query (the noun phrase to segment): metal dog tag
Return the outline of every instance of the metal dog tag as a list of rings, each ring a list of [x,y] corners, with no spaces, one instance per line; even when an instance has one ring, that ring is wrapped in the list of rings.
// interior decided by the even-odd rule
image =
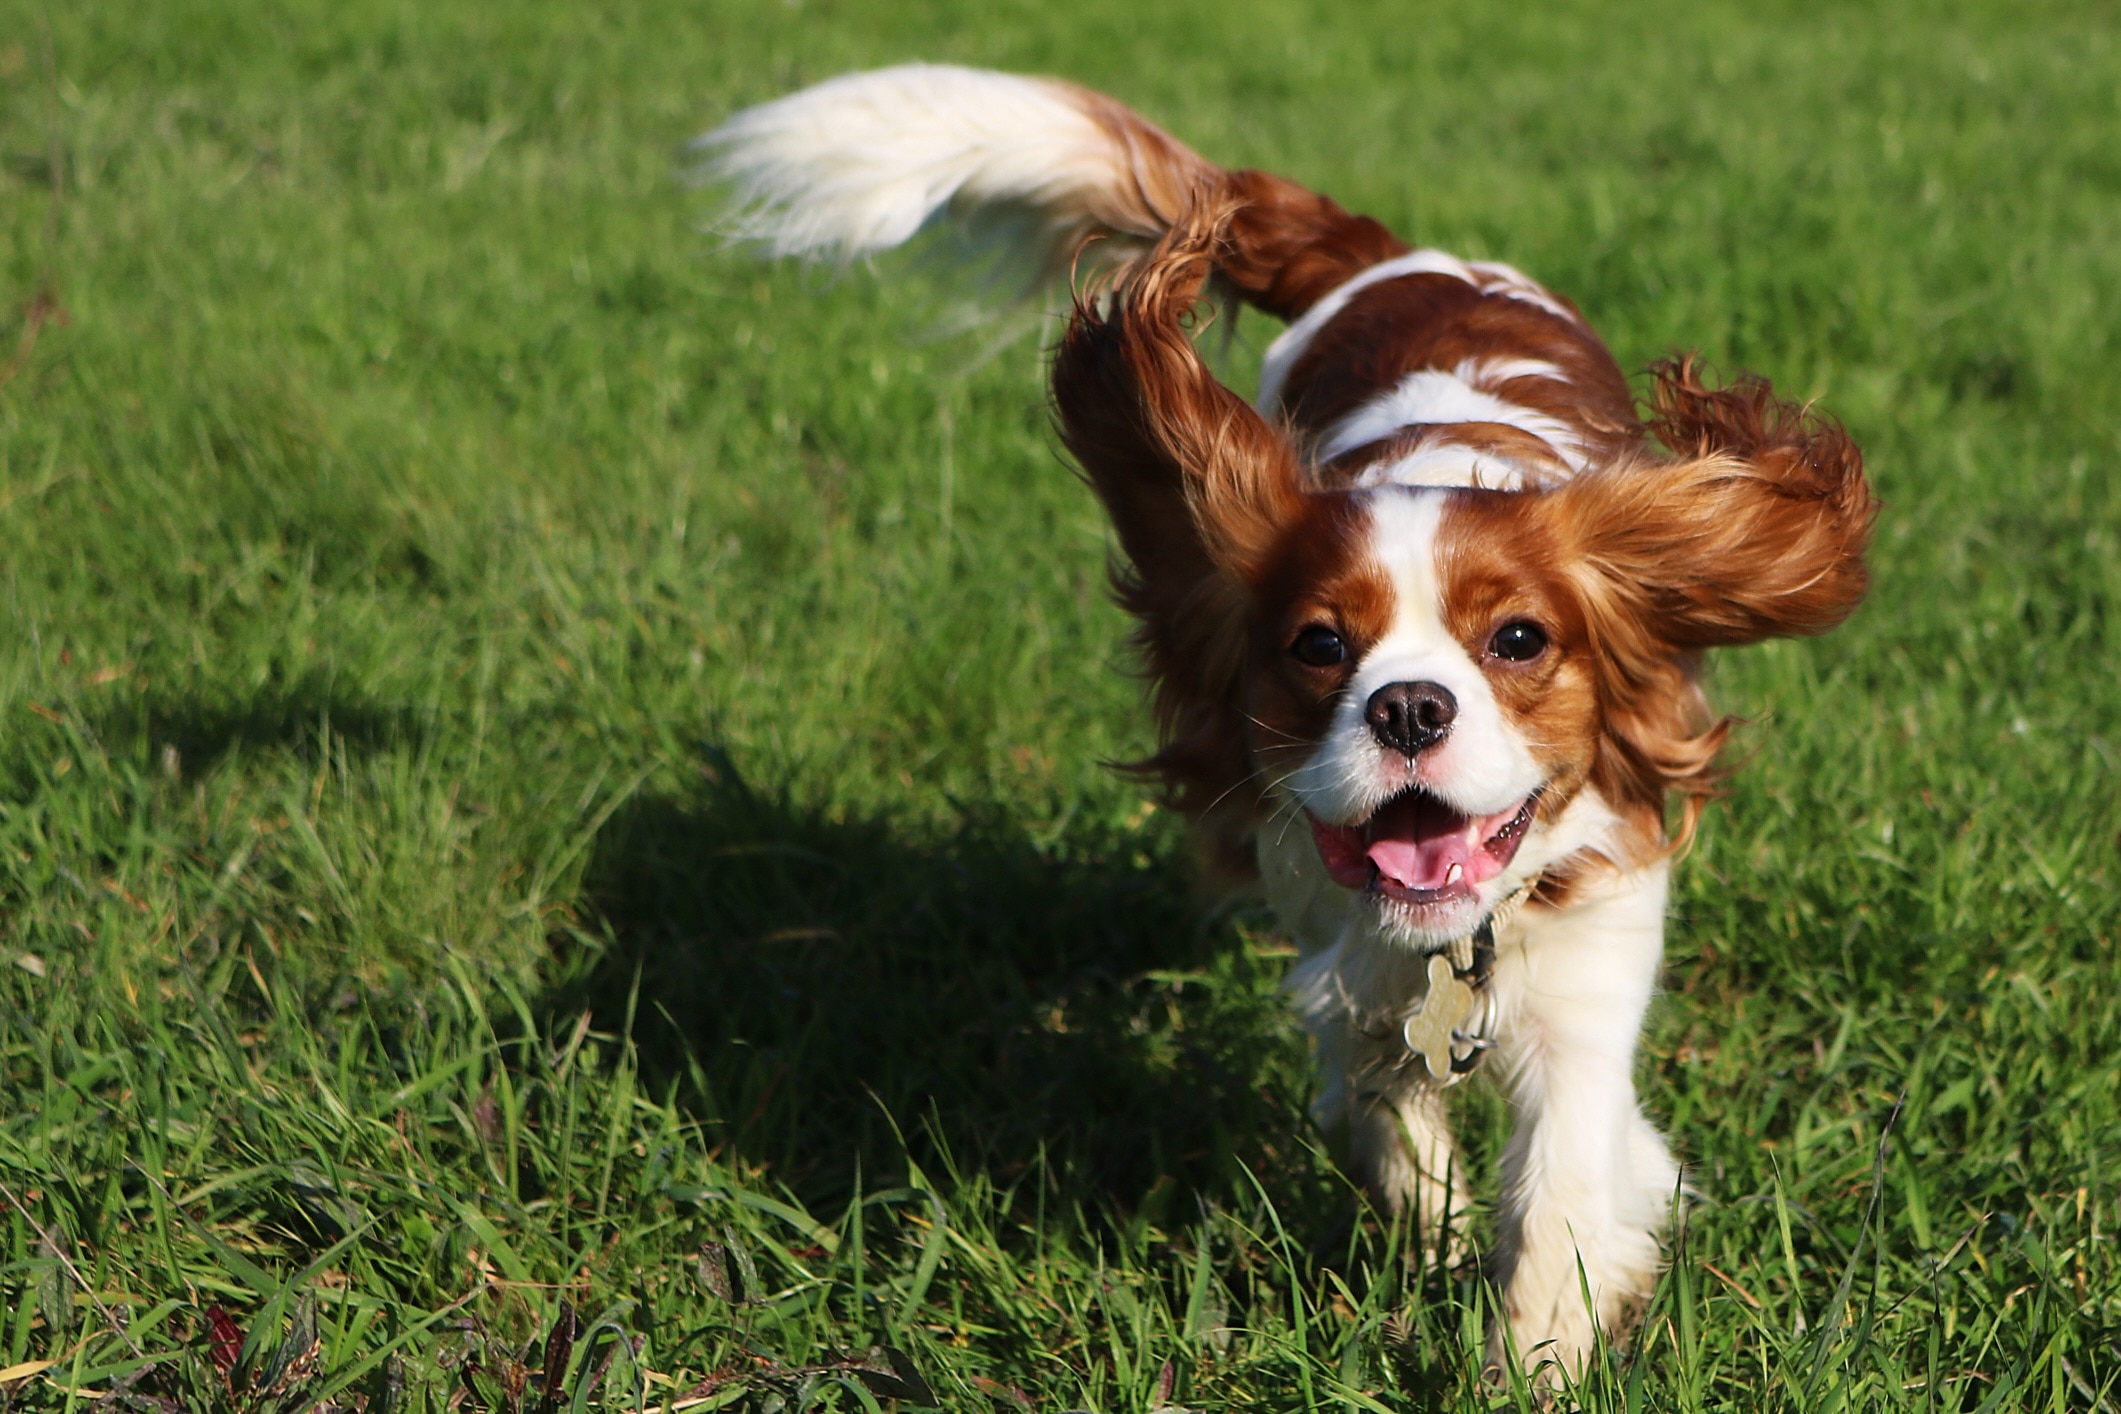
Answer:
[[[1422,1057],[1432,1078],[1442,1083],[1453,1079],[1453,1034],[1471,1031],[1478,999],[1472,987],[1458,977],[1447,954],[1435,954],[1428,961],[1428,992],[1420,1009],[1405,1020],[1403,1034],[1408,1050]]]

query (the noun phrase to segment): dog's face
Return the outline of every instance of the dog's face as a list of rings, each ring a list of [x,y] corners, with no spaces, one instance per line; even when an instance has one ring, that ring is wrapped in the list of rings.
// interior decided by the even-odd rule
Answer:
[[[1215,381],[1194,352],[1185,327],[1207,258],[1173,238],[1131,281],[1109,314],[1080,305],[1054,364],[1055,401],[1066,440],[1111,514],[1126,561],[1115,577],[1154,679],[1163,746],[1151,762],[1191,813],[1227,835],[1302,819],[1332,880],[1371,899],[1391,935],[1426,948],[1460,937],[1558,857],[1549,835],[1587,791],[1624,823],[1624,847],[1647,856],[1664,847],[1667,796],[1704,797],[1726,726],[1708,720],[1693,674],[1701,649],[1830,628],[1860,601],[1872,505],[1856,449],[1837,428],[1777,399],[1757,380],[1711,390],[1683,363],[1661,369],[1647,435],[1614,442],[1614,453],[1563,478],[1526,474],[1513,492],[1384,484],[1337,486],[1301,463],[1294,441]]]
[[[1581,792],[1596,762],[1602,715],[1583,613],[1543,518],[1512,493],[1387,486],[1318,496],[1286,536],[1256,592],[1246,692],[1252,756],[1268,786],[1271,812],[1287,812],[1310,834],[1333,881],[1369,895],[1394,933],[1429,945],[1464,935],[1527,877],[1516,865],[1521,851]]]

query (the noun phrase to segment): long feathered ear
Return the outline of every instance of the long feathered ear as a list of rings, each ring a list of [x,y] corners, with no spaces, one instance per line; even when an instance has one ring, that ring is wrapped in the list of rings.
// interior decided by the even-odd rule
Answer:
[[[1135,574],[1145,582],[1194,577],[1209,565],[1240,583],[1252,580],[1302,495],[1302,478],[1294,451],[1283,436],[1209,372],[1192,343],[1193,318],[1231,211],[1203,201],[1125,276],[1105,312],[1080,296],[1055,360],[1052,387],[1064,439],[1109,510]]]
[[[1176,789],[1180,804],[1198,812],[1247,774],[1240,695],[1251,587],[1264,572],[1280,530],[1301,512],[1304,494],[1300,464],[1284,436],[1211,375],[1193,346],[1190,327],[1229,211],[1198,200],[1193,211],[1127,274],[1105,310],[1080,297],[1054,362],[1053,394],[1063,440],[1110,513],[1125,561],[1112,570],[1116,596],[1139,623],[1138,639],[1152,677],[1163,748],[1147,765]]]
[[[1715,759],[1733,724],[1712,718],[1694,681],[1693,662],[1705,648],[1823,632],[1849,616],[1868,584],[1862,557],[1877,513],[1858,449],[1838,424],[1776,397],[1767,382],[1749,377],[1722,388],[1707,388],[1690,358],[1657,366],[1649,427],[1674,455],[1592,470],[1540,496],[1569,561],[1596,643],[1594,662],[1607,723],[1594,776],[1607,795],[1659,815],[1669,790],[1686,798],[1676,844],[1683,847],[1716,780]]]
[[[1840,426],[1807,408],[1778,398],[1765,380],[1748,377],[1720,389],[1704,385],[1691,358],[1657,366],[1649,428],[1675,455],[1670,462],[1645,461],[1583,475],[1553,493],[1578,546],[1584,585],[1594,603],[1672,648],[1688,650],[1824,632],[1848,617],[1868,587],[1863,558],[1877,510],[1858,449]]]

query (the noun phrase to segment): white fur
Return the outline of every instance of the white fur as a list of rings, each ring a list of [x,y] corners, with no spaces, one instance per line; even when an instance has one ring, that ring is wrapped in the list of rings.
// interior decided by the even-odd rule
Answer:
[[[1635,1049],[1659,968],[1669,869],[1661,860],[1640,871],[1597,876],[1562,910],[1525,910],[1499,938],[1493,985],[1500,1014],[1500,1056],[1521,1118],[1504,1155],[1497,1269],[1518,1357],[1528,1369],[1547,1361],[1578,1372],[1592,1346],[1594,1321],[1610,1330],[1648,1297],[1661,1263],[1659,1235],[1679,1194],[1679,1171],[1661,1136],[1639,1109],[1632,1078]]]
[[[1527,907],[1499,925],[1493,976],[1499,1054],[1489,1062],[1510,1088],[1519,1121],[1504,1155],[1496,1269],[1513,1342],[1524,1367],[1579,1372],[1592,1344],[1592,1319],[1610,1329],[1647,1296],[1661,1263],[1659,1238],[1678,1190],[1678,1169],[1660,1135],[1639,1110],[1632,1081],[1633,1052],[1659,968],[1668,866],[1661,861],[1640,870],[1595,868],[1562,910]],[[1350,1163],[1388,1209],[1409,1210],[1431,1250],[1455,1253],[1467,1201],[1440,1092],[1405,1056],[1397,1025],[1427,991],[1423,955],[1381,924],[1375,903],[1330,881],[1305,830],[1262,832],[1258,857],[1268,898],[1305,953],[1285,985],[1316,1046],[1322,1083],[1312,1112],[1322,1127],[1344,1133]],[[1554,822],[1535,826],[1510,869],[1511,888],[1570,856],[1622,857],[1619,819],[1595,792],[1586,791]],[[1501,1328],[1493,1333],[1491,1358],[1504,1357]]]
[[[1093,205],[1095,196],[1130,180],[1126,152],[1077,102],[1068,86],[1045,80],[944,65],[914,64],[836,78],[737,114],[699,139],[707,177],[733,186],[737,207],[726,228],[738,238],[761,242],[773,255],[828,255],[844,262],[901,244],[944,208],[1023,207],[1065,224]]]
[[[1484,262],[1466,262],[1436,249],[1417,250],[1367,268],[1329,292],[1271,343],[1263,358],[1260,387],[1255,406],[1270,418],[1277,413],[1288,374],[1319,332],[1363,290],[1383,281],[1419,274],[1444,274],[1463,281],[1486,293],[1500,294],[1531,304],[1572,323],[1581,323],[1568,307],[1528,277],[1504,264]]]
[[[1558,378],[1560,371],[1552,364],[1530,359],[1490,360],[1465,360],[1451,370],[1425,369],[1407,375],[1399,384],[1341,419],[1328,433],[1316,456],[1322,462],[1412,425],[1484,422],[1513,426],[1545,441],[1572,471],[1581,471],[1586,463],[1574,430],[1566,421],[1506,400],[1492,390],[1501,383],[1524,377]]]

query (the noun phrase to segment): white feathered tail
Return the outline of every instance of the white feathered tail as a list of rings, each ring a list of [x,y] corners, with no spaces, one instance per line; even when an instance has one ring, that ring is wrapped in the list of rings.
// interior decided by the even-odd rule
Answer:
[[[1065,82],[941,65],[914,64],[843,76],[736,114],[698,140],[707,178],[732,188],[734,202],[722,229],[777,256],[825,257],[843,263],[900,245],[945,210],[988,231],[1003,230],[1016,258],[1027,258],[1047,273],[1066,265],[1089,235],[1117,236],[1128,252],[1159,237],[1186,211],[1195,191],[1223,174],[1197,154],[1115,101]]]

